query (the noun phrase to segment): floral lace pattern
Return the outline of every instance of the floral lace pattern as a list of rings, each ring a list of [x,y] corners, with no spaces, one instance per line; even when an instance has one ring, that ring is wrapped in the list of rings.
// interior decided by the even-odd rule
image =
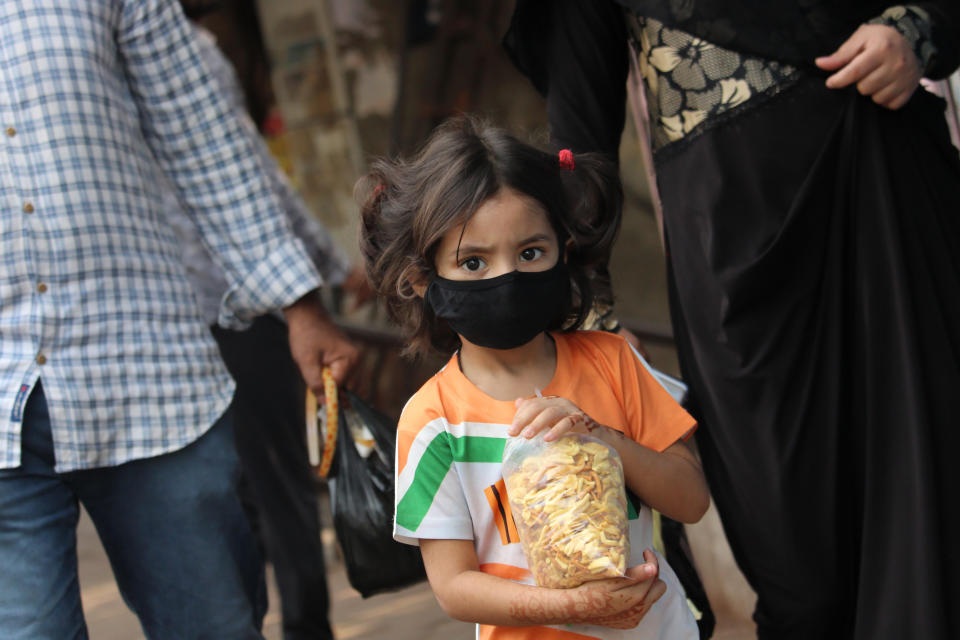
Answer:
[[[627,22],[633,50],[644,82],[651,125],[652,147],[656,151],[715,121],[718,116],[739,106],[760,95],[768,95],[788,86],[800,73],[797,68],[770,60],[746,56],[712,44],[685,32],[667,27],[659,21],[627,11]],[[931,25],[929,16],[923,9],[910,5],[898,5],[888,9],[869,23],[890,25],[905,37],[920,60],[924,69],[937,52],[931,40]]]
[[[745,103],[755,96],[784,85],[799,73],[795,68],[778,62],[745,56],[717,46],[684,32],[670,28],[655,20],[628,13],[628,23],[633,47],[644,81],[651,125],[652,143],[654,151],[683,138],[696,128],[725,112]]]

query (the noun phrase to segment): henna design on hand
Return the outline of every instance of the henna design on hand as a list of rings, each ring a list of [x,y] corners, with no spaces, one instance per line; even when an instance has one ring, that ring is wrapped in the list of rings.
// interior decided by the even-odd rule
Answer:
[[[572,622],[585,622],[599,610],[603,610],[610,603],[612,594],[608,593],[604,594],[595,589],[584,589],[560,593],[554,598],[550,598],[542,593],[533,593],[523,601],[511,603],[510,608],[510,615],[520,622],[539,624],[549,624],[561,621]]]
[[[588,434],[592,434],[601,427],[615,434],[618,438],[623,439],[626,437],[623,432],[605,425],[599,423],[583,411],[564,398],[554,395],[540,396],[539,400],[562,400],[568,404],[573,411],[560,419],[569,419],[571,423],[570,431],[574,431],[580,428]]]
[[[578,414],[568,416],[572,422],[573,428],[581,427],[585,428],[588,433],[591,433],[602,426],[581,410]]]
[[[623,432],[597,422],[583,411],[579,411],[579,413],[568,416],[571,420],[573,424],[572,429],[576,429],[578,426],[582,426],[588,434],[592,434],[596,429],[603,428],[608,432],[614,434],[617,438],[622,439],[626,437]]]
[[[650,606],[646,596],[630,604],[632,599],[628,594],[608,591],[602,585],[590,585],[583,588],[549,595],[542,592],[534,592],[521,601],[511,603],[509,613],[517,622],[529,624],[562,624],[575,623],[597,625],[625,629],[633,628],[637,625]]]

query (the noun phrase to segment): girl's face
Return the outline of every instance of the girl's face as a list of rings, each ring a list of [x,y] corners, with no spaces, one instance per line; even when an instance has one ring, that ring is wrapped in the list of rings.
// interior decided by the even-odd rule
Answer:
[[[441,239],[435,255],[435,265],[439,276],[452,280],[468,280],[492,278],[514,271],[544,271],[554,266],[560,255],[557,236],[542,205],[536,200],[509,188],[505,187],[483,203],[465,225],[454,226]]]

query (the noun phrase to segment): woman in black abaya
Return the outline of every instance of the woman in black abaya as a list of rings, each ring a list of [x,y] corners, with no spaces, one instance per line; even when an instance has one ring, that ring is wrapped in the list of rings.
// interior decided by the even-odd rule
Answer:
[[[761,639],[954,640],[960,637],[960,515],[960,435],[953,398],[960,394],[960,160],[948,137],[941,100],[915,87],[920,76],[945,77],[960,63],[960,4],[954,0],[893,7],[876,1],[650,0],[520,0],[506,44],[518,65],[546,95],[553,139],[575,151],[605,150],[615,157],[623,122],[628,56],[634,56],[645,78],[659,191],[663,205],[672,318],[681,365],[700,425],[697,437],[705,469],[736,560],[759,596],[755,617]]]

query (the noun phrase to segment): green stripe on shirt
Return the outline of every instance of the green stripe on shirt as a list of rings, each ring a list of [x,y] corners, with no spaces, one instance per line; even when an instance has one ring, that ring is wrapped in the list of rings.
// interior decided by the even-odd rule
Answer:
[[[475,436],[466,436],[456,437],[447,432],[442,432],[437,434],[427,447],[417,464],[413,480],[397,506],[396,517],[398,525],[414,533],[428,512],[444,479],[449,471],[452,462],[487,463],[501,463],[506,438]],[[627,491],[628,520],[636,520],[642,504],[638,497]]]
[[[410,531],[416,531],[428,511],[437,493],[453,462],[488,463],[501,463],[506,438],[474,436],[455,437],[445,431],[437,434],[427,447],[417,463],[412,482],[397,505],[396,523]]]

